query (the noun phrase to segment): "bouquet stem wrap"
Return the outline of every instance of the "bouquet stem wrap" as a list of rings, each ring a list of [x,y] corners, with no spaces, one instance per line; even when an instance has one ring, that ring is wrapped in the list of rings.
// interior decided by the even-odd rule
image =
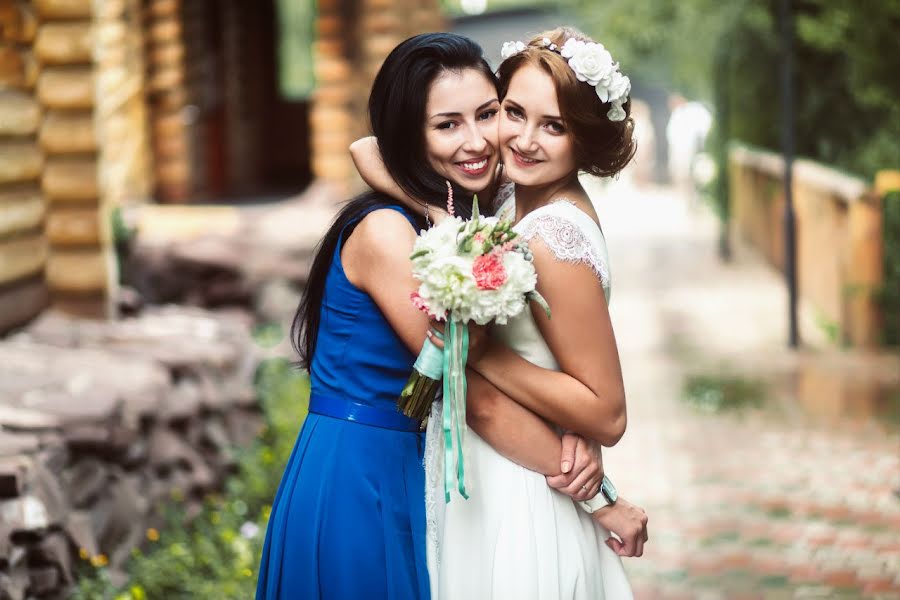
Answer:
[[[465,483],[464,454],[464,440],[467,429],[466,420],[466,378],[465,373],[469,344],[469,334],[467,324],[451,319],[445,331],[443,366],[443,392],[442,427],[444,438],[444,469],[445,501],[449,502],[455,479],[456,487],[463,498],[468,499]]]

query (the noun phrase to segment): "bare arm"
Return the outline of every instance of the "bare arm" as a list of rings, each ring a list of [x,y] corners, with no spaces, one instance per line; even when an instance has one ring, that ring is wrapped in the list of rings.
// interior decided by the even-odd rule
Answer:
[[[419,286],[411,273],[408,257],[416,236],[406,219],[395,210],[378,210],[365,217],[347,240],[342,253],[345,274],[352,283],[370,295],[404,343],[412,352],[417,353],[422,346],[429,323],[428,317],[416,309],[409,300],[409,294]],[[546,475],[560,474],[560,439],[544,420],[512,400],[483,378],[469,370],[468,379],[469,387],[467,421],[489,444],[513,462]]]
[[[616,343],[602,287],[588,265],[562,262],[555,259],[551,250],[536,236],[531,243],[535,267],[538,273],[538,289],[552,308],[552,319],[548,319],[539,308],[531,308],[543,337],[560,366],[559,372],[536,366],[501,344],[494,344],[471,366],[503,392],[527,408],[564,428],[577,432],[606,446],[612,446],[621,438],[626,426],[625,395]]]

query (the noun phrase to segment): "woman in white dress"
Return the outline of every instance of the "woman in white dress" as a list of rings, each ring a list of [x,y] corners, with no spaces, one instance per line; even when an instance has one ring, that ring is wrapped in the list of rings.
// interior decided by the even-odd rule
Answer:
[[[493,329],[491,347],[468,365],[503,393],[558,426],[610,447],[625,432],[625,400],[620,366],[607,306],[610,282],[606,245],[591,203],[576,178],[580,170],[603,176],[614,175],[627,164],[634,152],[627,100],[628,84],[602,47],[572,29],[559,29],[537,37],[528,45],[512,43],[504,47],[506,58],[498,73],[501,102],[499,145],[509,183],[498,196],[500,215],[515,220],[517,231],[529,242],[538,274],[538,288],[553,310],[552,320],[536,309]],[[558,598],[628,600],[632,595],[618,554],[639,555],[646,536],[646,516],[636,544],[627,550],[588,512],[597,506],[583,506],[548,486],[545,477],[505,458],[470,429],[465,450],[467,480],[473,490],[468,501],[457,497],[444,505],[441,436],[430,429],[426,449],[426,505],[429,512],[429,572],[433,599],[505,598],[546,600]],[[598,498],[599,479],[586,476],[555,483],[562,488],[582,487],[574,499]],[[469,422],[476,431],[498,417],[487,404],[469,411]]]

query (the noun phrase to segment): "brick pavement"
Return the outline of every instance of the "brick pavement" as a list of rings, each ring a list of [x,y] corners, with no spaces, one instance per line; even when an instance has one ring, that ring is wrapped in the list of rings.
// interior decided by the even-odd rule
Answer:
[[[786,351],[786,296],[780,276],[748,251],[738,251],[734,263],[722,264],[715,256],[717,225],[710,213],[667,188],[635,188],[625,176],[605,189],[597,187],[594,196],[609,243],[613,275],[612,312],[624,369],[629,406],[629,429],[621,443],[605,454],[606,469],[623,495],[649,510],[651,542],[643,558],[625,560],[639,599],[678,599],[900,598],[900,499],[893,493],[900,483],[900,359],[895,355],[862,355],[830,348],[806,306],[801,314],[801,332],[807,345],[799,352]],[[693,395],[685,393],[687,382],[695,382]]]

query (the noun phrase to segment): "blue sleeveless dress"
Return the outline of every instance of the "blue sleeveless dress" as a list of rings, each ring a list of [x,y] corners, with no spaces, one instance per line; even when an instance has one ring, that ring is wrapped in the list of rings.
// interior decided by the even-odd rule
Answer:
[[[424,436],[412,421],[397,412],[396,400],[411,371],[415,358],[398,337],[370,296],[349,283],[341,264],[342,233],[326,280],[317,345],[311,367],[311,407],[288,463],[272,507],[259,572],[256,600],[429,599],[429,586],[425,555],[425,522],[423,454]],[[404,214],[413,223],[411,217],[400,207],[390,206]]]

